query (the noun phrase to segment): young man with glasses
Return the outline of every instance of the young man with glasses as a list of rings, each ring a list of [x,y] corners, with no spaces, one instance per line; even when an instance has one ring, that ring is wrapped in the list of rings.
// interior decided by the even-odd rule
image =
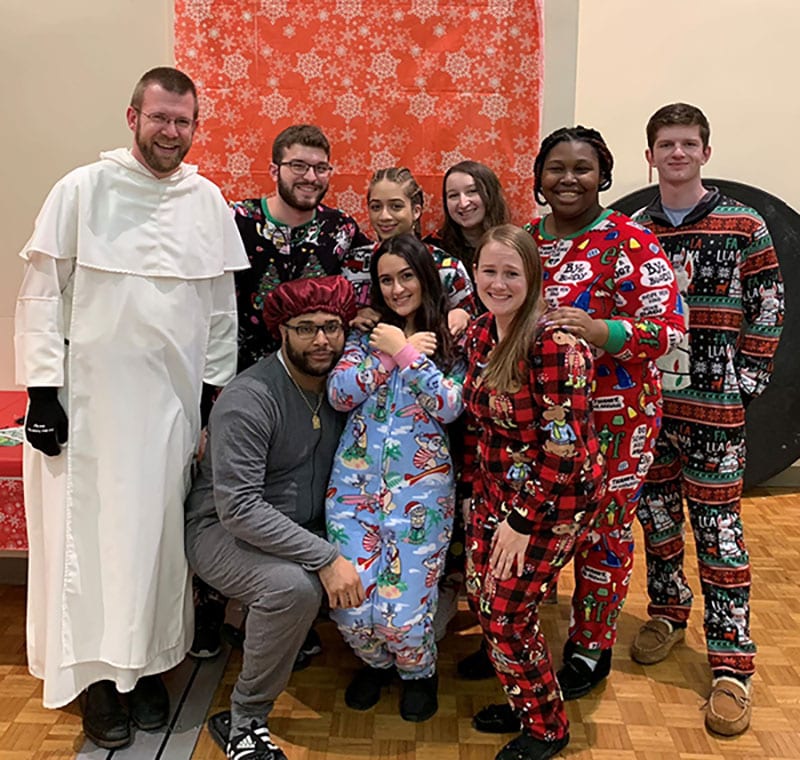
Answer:
[[[202,384],[223,385],[234,376],[236,364],[236,315],[233,270],[246,268],[247,260],[229,210],[218,188],[182,162],[191,145],[199,114],[195,86],[184,73],[164,66],[147,72],[135,88],[126,118],[133,135],[133,148],[103,152],[98,162],[71,171],[51,190],[21,255],[27,265],[17,304],[15,340],[18,382],[29,389],[24,459],[25,499],[29,540],[28,661],[32,674],[44,680],[43,705],[60,708],[80,695],[84,733],[102,748],[117,748],[131,742],[131,723],[148,731],[164,726],[169,717],[169,699],[159,675],[182,661],[189,647],[192,604],[187,563],[183,550],[183,504],[201,428],[200,398]],[[128,692],[127,709],[119,693]]]
[[[325,540],[325,496],[333,460],[346,417],[329,406],[325,387],[327,375],[343,353],[346,329],[356,310],[352,286],[341,276],[295,280],[279,286],[264,297],[263,319],[266,327],[282,347],[237,376],[223,391],[210,414],[208,446],[186,506],[186,550],[192,567],[208,584],[248,605],[242,669],[232,693],[231,710],[215,715],[208,721],[211,734],[233,760],[286,760],[282,751],[272,742],[266,720],[275,701],[288,684],[294,661],[326,593],[330,607],[353,607],[363,603],[364,593],[356,568]]]
[[[354,219],[341,211],[320,204],[328,190],[332,174],[329,142],[319,127],[310,125],[293,125],[282,131],[273,142],[270,175],[275,182],[277,192],[273,195],[234,203],[236,222],[251,264],[250,269],[237,275],[239,318],[239,372],[277,349],[279,344],[267,332],[260,318],[265,295],[280,283],[299,278],[318,277],[340,273],[343,258],[351,246],[369,243]]]

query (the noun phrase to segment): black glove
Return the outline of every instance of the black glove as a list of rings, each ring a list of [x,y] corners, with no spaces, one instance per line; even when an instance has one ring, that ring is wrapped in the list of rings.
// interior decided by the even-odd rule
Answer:
[[[31,446],[49,456],[57,456],[61,451],[61,447],[68,439],[68,421],[67,416],[57,397],[57,387],[28,387],[28,394],[30,403],[25,421],[25,431],[26,437]]]

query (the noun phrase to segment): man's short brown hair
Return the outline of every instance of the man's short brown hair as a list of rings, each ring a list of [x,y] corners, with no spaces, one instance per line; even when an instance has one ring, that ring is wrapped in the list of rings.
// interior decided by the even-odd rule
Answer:
[[[196,88],[192,80],[184,73],[172,67],[156,67],[146,72],[136,85],[132,94],[130,104],[136,111],[140,111],[147,87],[155,84],[159,85],[168,92],[182,95],[191,92],[194,100],[194,118],[197,119],[199,107]]]
[[[689,104],[679,102],[662,106],[651,116],[647,124],[646,129],[648,148],[652,151],[658,131],[662,128],[672,126],[698,126],[704,149],[708,147],[710,135],[710,125],[704,113],[698,108]]]
[[[275,138],[272,148],[272,162],[277,165],[283,160],[285,151],[293,145],[298,144],[303,146],[322,149],[325,153],[328,160],[330,159],[330,144],[323,132],[318,126],[301,124],[303,125],[293,125],[285,129]]]

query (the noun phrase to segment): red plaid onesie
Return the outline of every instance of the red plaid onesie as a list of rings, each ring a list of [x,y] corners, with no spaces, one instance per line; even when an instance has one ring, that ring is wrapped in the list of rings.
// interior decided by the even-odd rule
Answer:
[[[547,329],[537,335],[530,352],[526,381],[516,393],[501,393],[483,386],[480,375],[496,342],[493,314],[480,316],[469,329],[467,344],[469,366],[464,386],[464,401],[477,436],[476,446],[467,445],[468,459],[475,455],[476,461],[466,463],[465,471],[473,474],[473,499],[467,529],[466,587],[471,603],[479,618],[492,662],[510,702],[520,716],[525,731],[548,742],[563,737],[569,725],[546,643],[539,627],[538,606],[562,566],[571,559],[577,539],[594,518],[602,488],[603,464],[590,412],[590,399],[593,380],[593,359],[586,343],[560,330]],[[504,581],[495,580],[488,567],[492,539],[499,521],[506,519],[516,531],[531,534],[523,574]]]

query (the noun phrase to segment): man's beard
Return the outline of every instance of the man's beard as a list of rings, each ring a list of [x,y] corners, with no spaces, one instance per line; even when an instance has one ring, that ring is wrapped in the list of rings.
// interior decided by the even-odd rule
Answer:
[[[293,193],[293,185],[289,185],[285,183],[279,173],[277,187],[279,195],[286,204],[290,207],[300,211],[309,211],[315,209],[320,203],[327,191],[327,186],[320,188],[318,194],[310,201],[300,201]]]
[[[286,357],[298,370],[307,375],[314,377],[326,377],[339,359],[341,352],[334,349],[333,348],[330,361],[323,366],[312,364],[310,359],[304,354],[308,353],[312,353],[313,349],[306,351],[296,351],[289,340],[286,340],[283,347],[285,351]]]
[[[191,147],[191,139],[187,145],[185,140],[179,136],[178,149],[174,156],[166,158],[160,156],[156,154],[153,148],[154,137],[149,144],[141,139],[140,128],[139,123],[137,123],[135,133],[135,140],[141,154],[150,169],[159,174],[164,174],[171,173],[178,168]]]

